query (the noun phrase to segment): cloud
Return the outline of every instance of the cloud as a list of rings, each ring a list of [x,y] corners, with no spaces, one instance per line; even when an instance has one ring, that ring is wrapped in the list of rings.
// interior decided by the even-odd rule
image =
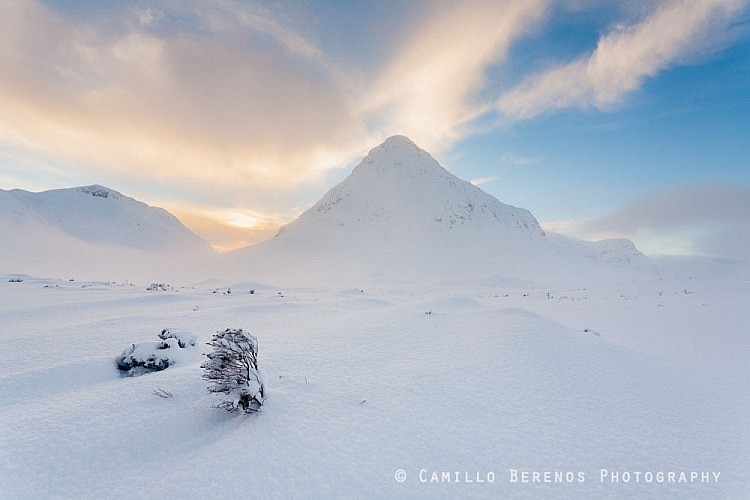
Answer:
[[[504,60],[513,41],[526,34],[543,20],[547,2],[539,0],[517,1],[486,0],[467,3],[459,2],[429,2],[423,21],[403,36],[395,55],[375,79],[358,110],[379,130],[397,131],[410,137],[423,147],[438,152],[463,136],[467,126],[490,109],[491,102],[479,98],[479,94],[486,84],[485,77],[489,67]]]
[[[699,184],[670,189],[646,197],[631,203],[610,215],[573,226],[567,226],[567,233],[594,239],[610,237],[625,237],[647,243],[651,241],[663,246],[669,244],[675,251],[745,260],[750,260],[750,186],[723,184]]]
[[[261,242],[273,237],[282,225],[291,221],[297,213],[283,214],[265,211],[259,211],[239,207],[226,209],[211,207],[202,207],[178,205],[168,206],[166,208],[177,217],[194,232],[212,245],[217,251],[224,252]]]
[[[163,13],[160,11],[151,7],[145,7],[141,8],[136,6],[133,9],[139,23],[143,26],[147,26],[151,25],[155,22],[163,17]]]
[[[256,29],[240,35],[228,29],[219,36],[213,32],[154,31],[146,28],[165,19],[140,11],[127,10],[135,22],[117,30],[67,19],[36,2],[20,1],[7,5],[0,20],[4,41],[0,53],[0,119],[3,134],[0,140],[61,158],[94,176],[103,170],[121,177],[149,176],[154,182],[175,182],[206,186],[212,184],[240,186],[253,190],[281,189],[291,184],[318,179],[320,162],[341,162],[351,155],[351,145],[364,137],[361,125],[351,111],[350,93],[320,68],[319,52],[275,23],[253,19]],[[215,25],[230,13],[217,7],[209,17]],[[250,39],[260,33],[277,43],[269,48]],[[246,27],[251,21],[236,14],[234,20]]]
[[[667,68],[699,58],[722,47],[730,37],[732,20],[745,8],[742,0],[672,0],[663,3],[637,22],[628,26],[619,24],[599,40],[597,48],[589,55],[527,78],[525,82],[503,94],[496,103],[497,110],[514,120],[529,119],[544,113],[567,108],[589,108],[608,109],[620,103],[627,94],[639,88],[646,79]]]
[[[552,232],[560,234],[583,237],[580,230],[581,222],[579,221],[568,219],[563,220],[554,220],[540,221],[540,224],[545,232]]]
[[[500,159],[501,165],[520,166],[530,166],[538,163],[539,159],[535,157],[523,156],[519,156],[513,153],[504,153]]]
[[[731,184],[700,184],[670,189],[644,198],[630,204],[612,215],[589,222],[584,228],[590,231],[596,231],[606,229],[634,233],[642,230],[665,229],[686,224],[709,223],[720,221],[735,223],[750,221],[750,187]]]
[[[384,67],[368,68],[366,62],[349,72],[340,68],[295,23],[296,17],[262,3],[157,1],[147,8],[122,7],[108,24],[97,18],[68,18],[34,0],[20,0],[7,5],[0,19],[3,42],[0,53],[0,143],[53,157],[91,176],[117,180],[148,176],[154,183],[176,183],[194,188],[221,186],[224,192],[235,190],[231,203],[248,194],[293,189],[323,180],[328,169],[340,168],[388,135],[405,132],[425,148],[446,148],[461,136],[461,129],[488,106],[475,98],[488,65],[503,59],[511,42],[542,17],[544,1],[512,2],[483,1],[461,6],[453,2],[428,2],[424,14],[405,32],[392,35],[400,40],[384,58]]]
[[[476,186],[479,186],[487,184],[492,183],[500,179],[500,177],[498,176],[488,176],[490,177],[475,178],[471,179],[470,183]]]

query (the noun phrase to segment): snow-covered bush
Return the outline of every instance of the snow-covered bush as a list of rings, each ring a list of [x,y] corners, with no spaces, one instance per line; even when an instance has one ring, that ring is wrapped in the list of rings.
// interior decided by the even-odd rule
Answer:
[[[258,352],[258,343],[256,337],[241,329],[226,329],[213,335],[212,340],[208,344],[213,348],[212,352],[206,355],[208,359],[201,366],[204,370],[203,379],[209,381],[208,392],[224,394],[226,398],[217,404],[217,407],[230,411],[241,410],[245,413],[253,413],[258,411],[262,405],[265,398],[265,385],[262,374],[258,368],[257,356]]]
[[[128,376],[136,376],[155,371],[159,371],[168,367],[171,363],[168,343],[165,347],[165,342],[143,342],[141,343],[133,344],[122,352],[116,359],[116,363],[119,370],[126,372]],[[172,342],[177,346],[177,341],[172,338]]]
[[[126,349],[116,358],[115,363],[120,371],[126,372],[127,376],[136,376],[165,369],[175,362],[175,352],[179,349],[196,345],[196,338],[191,334],[184,332],[177,332],[164,329],[157,335],[163,340],[158,341],[137,343]]]
[[[195,346],[197,340],[196,336],[193,335],[188,332],[177,331],[168,329],[163,329],[158,335],[162,340],[166,340],[172,338],[176,339],[180,348],[184,348],[188,346]]]

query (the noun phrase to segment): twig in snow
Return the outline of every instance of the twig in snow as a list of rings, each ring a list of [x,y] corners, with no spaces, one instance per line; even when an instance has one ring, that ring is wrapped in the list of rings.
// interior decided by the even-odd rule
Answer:
[[[153,394],[164,399],[173,397],[172,393],[162,388],[157,386],[153,391]]]

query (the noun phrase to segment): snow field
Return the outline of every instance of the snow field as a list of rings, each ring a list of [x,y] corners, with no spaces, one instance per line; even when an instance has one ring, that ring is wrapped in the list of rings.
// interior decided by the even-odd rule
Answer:
[[[709,368],[727,353],[745,350],[748,341],[736,326],[747,319],[738,307],[738,288],[694,281],[690,294],[680,294],[688,280],[667,288],[657,282],[567,290],[481,284],[415,287],[286,289],[233,284],[231,295],[213,294],[210,287],[180,288],[174,292],[146,292],[143,287],[25,279],[23,283],[0,282],[0,402],[0,495],[4,498],[201,497],[238,495],[263,498],[520,497],[742,497],[749,494],[746,369],[732,356],[714,371]],[[258,415],[236,415],[212,408],[199,367],[212,332],[228,327],[247,328],[260,339],[259,363],[268,381],[268,399]],[[115,356],[132,343],[153,340],[165,326],[196,334],[199,344],[165,371],[123,379],[113,365]],[[707,484],[601,483],[598,477],[602,468],[614,471],[721,471],[719,482]],[[511,470],[584,472],[584,483],[512,483]],[[723,327],[714,344],[700,340],[711,322]],[[451,482],[429,483],[432,473],[450,472]],[[156,397],[155,388],[167,390],[173,397]],[[405,473],[405,482],[395,480],[399,469]]]

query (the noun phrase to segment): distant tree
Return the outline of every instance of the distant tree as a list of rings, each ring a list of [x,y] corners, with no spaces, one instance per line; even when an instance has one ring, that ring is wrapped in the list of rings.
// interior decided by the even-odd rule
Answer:
[[[208,392],[224,394],[227,398],[215,406],[230,411],[236,411],[241,410],[245,413],[254,413],[259,410],[265,400],[265,384],[261,373],[258,368],[257,356],[258,352],[258,343],[256,337],[251,334],[240,329],[226,329],[213,335],[212,339],[208,344],[213,348],[212,352],[206,355],[208,359],[201,366],[204,370],[203,379],[209,381]]]

